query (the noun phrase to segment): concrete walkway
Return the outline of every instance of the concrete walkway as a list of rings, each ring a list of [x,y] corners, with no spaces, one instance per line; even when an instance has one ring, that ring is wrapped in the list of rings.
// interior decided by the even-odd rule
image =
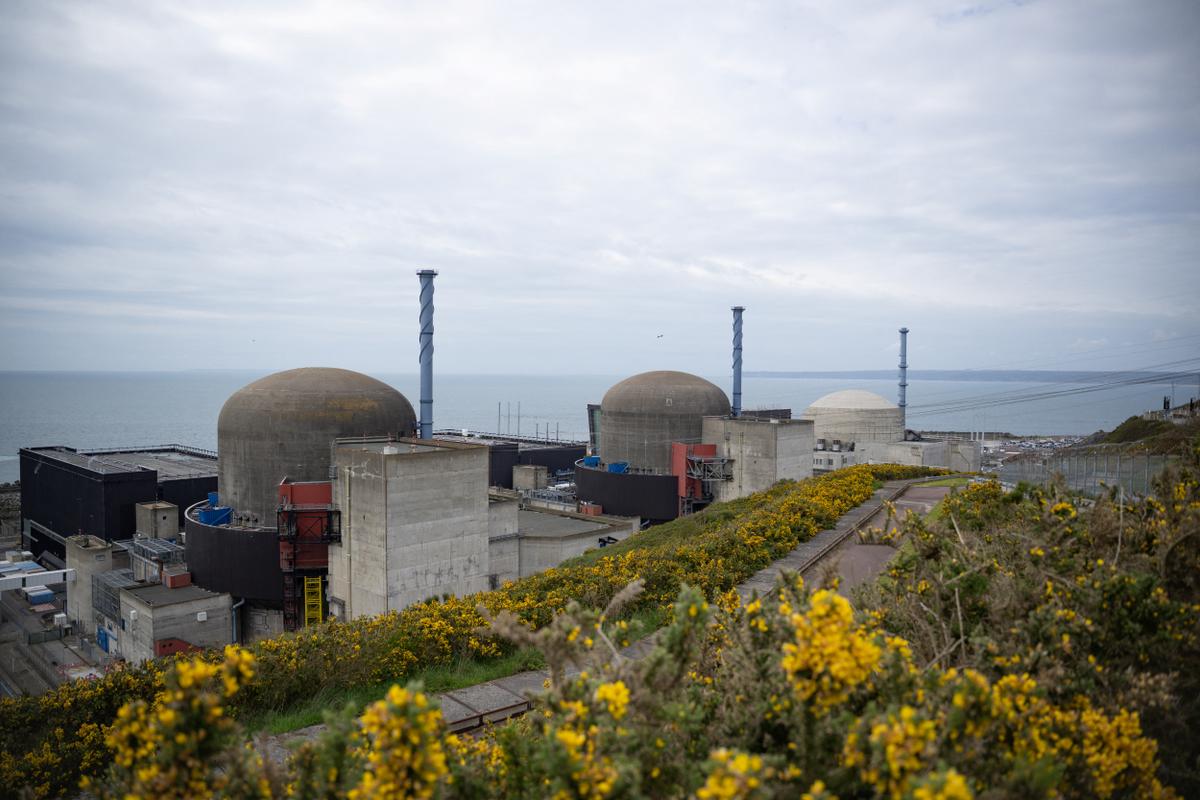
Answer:
[[[855,585],[878,574],[887,559],[870,558],[873,568],[863,569],[862,559],[855,557],[857,548],[869,548],[887,551],[888,559],[896,550],[886,546],[860,544],[854,534],[869,526],[881,526],[886,519],[885,502],[893,502],[902,515],[905,505],[925,514],[937,500],[931,502],[923,495],[938,490],[937,499],[949,492],[945,487],[930,487],[919,490],[922,495],[917,503],[907,503],[898,499],[917,484],[930,479],[888,482],[863,503],[844,514],[833,528],[823,531],[738,585],[737,589],[744,601],[753,594],[765,595],[772,591],[780,574],[785,570],[812,575],[827,556],[835,555],[840,563],[853,568],[854,576],[843,576],[843,583],[849,583],[847,577],[853,577]],[[542,691],[549,676],[548,671],[534,670],[520,673],[437,695],[447,727],[452,732],[466,731],[519,715],[531,707],[530,696]],[[282,764],[290,752],[303,741],[314,738],[324,729],[324,725],[315,725],[288,733],[260,738],[264,758]],[[654,648],[657,637],[656,632],[623,649],[622,654],[630,658],[640,658]],[[850,587],[842,586],[840,591],[848,591]]]

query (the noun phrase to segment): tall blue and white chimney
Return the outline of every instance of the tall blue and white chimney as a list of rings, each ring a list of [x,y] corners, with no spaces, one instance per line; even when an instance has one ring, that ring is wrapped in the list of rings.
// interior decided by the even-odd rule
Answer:
[[[433,424],[432,414],[433,398],[433,312],[434,277],[438,274],[435,270],[426,269],[417,272],[420,282],[420,345],[419,360],[420,366],[419,439],[431,439]]]
[[[899,396],[898,405],[900,409],[902,430],[906,430],[906,410],[907,370],[906,351],[908,328],[903,326],[899,331],[900,335],[899,387]]]
[[[733,418],[741,417],[742,405],[742,315],[745,309],[741,306],[732,307],[733,315],[733,392],[731,414]]]

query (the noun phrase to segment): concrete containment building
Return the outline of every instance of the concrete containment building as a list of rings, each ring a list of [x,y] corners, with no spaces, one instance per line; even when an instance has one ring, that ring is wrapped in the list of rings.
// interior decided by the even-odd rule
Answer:
[[[592,424],[599,427],[599,452],[580,460],[575,469],[576,494],[579,500],[604,512],[660,523],[694,511],[713,501],[734,499],[765,489],[782,479],[798,480],[812,475],[813,425],[812,421],[733,416],[725,391],[705,379],[682,372],[660,371],[639,374],[614,385],[605,395]],[[735,337],[735,353],[740,352],[740,339]],[[777,411],[772,416],[791,416]]]
[[[326,617],[325,582],[328,544],[339,537],[339,516],[331,495],[331,446],[337,437],[371,435],[395,438],[412,435],[417,424],[411,403],[395,389],[369,376],[347,370],[328,368],[302,368],[269,375],[240,389],[225,402],[218,420],[218,493],[186,511],[187,561],[197,585],[245,601],[242,609],[244,638],[253,639],[320,622]]]
[[[979,449],[974,442],[933,441],[906,437],[902,411],[899,406],[874,393],[852,389],[831,393],[817,400],[804,412],[803,417],[814,423],[815,445],[813,453],[813,471],[826,472],[857,464],[893,463],[914,466],[946,467],[963,471],[979,470]]]
[[[900,442],[905,438],[901,411],[898,406],[877,394],[861,390],[850,389],[831,393],[820,398],[807,408],[801,417],[814,423],[814,435],[819,442],[824,439],[825,449],[834,450],[834,442],[839,443],[841,449],[847,449],[850,442],[860,446],[871,442],[886,443]]]
[[[412,436],[417,424],[412,405],[400,392],[382,382],[361,373],[335,368],[300,368],[269,375],[238,390],[225,403],[218,418],[218,482],[221,505],[233,508],[242,522],[274,526],[279,484],[285,477],[294,482],[329,480],[330,444],[336,437],[372,435]]]
[[[626,462],[635,471],[671,474],[671,443],[700,443],[702,434],[702,421],[705,416],[727,416],[730,412],[730,403],[722,388],[698,376],[678,371],[652,371],[630,377],[611,387],[601,402],[600,454],[608,464]]]

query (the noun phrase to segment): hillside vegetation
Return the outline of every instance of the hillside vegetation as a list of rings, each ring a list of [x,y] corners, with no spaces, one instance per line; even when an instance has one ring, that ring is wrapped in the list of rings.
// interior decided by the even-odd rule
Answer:
[[[1200,434],[1200,420],[1195,420],[1179,425],[1162,420],[1148,420],[1136,415],[1127,419],[1101,440],[1101,444],[1115,444],[1132,446],[1136,449],[1156,453],[1177,453]]]
[[[624,627],[620,613],[653,593],[636,580],[615,596],[602,613],[573,602],[536,633],[510,611],[499,614],[492,632],[518,645],[542,649],[554,676],[533,713],[473,738],[446,735],[435,702],[416,685],[394,687],[360,717],[334,716],[324,738],[301,748],[284,771],[266,768],[222,709],[256,681],[257,659],[247,651],[229,647],[222,662],[185,661],[169,672],[156,705],[139,700],[123,708],[105,738],[115,762],[90,789],[101,797],[506,798],[888,798],[892,800],[963,800],[967,798],[1158,798],[1198,796],[1200,560],[1200,447],[1182,467],[1161,477],[1154,497],[1122,502],[1107,496],[1086,509],[1052,488],[1004,492],[995,482],[968,486],[947,499],[941,523],[908,517],[889,573],[857,598],[858,612],[838,593],[785,576],[773,595],[742,603],[733,591],[678,590],[669,623],[655,652],[637,661],[613,658]],[[574,677],[564,668],[572,662],[585,669]],[[746,544],[736,526],[725,533]]]
[[[798,483],[785,481],[765,492],[642,532],[617,545],[484,594],[431,600],[395,613],[344,623],[330,623],[254,644],[243,650],[253,662],[253,677],[238,681],[238,691],[222,702],[224,718],[245,718],[268,711],[289,709],[314,697],[400,680],[439,665],[491,662],[516,652],[519,646],[505,638],[480,632],[488,624],[479,607],[492,615],[507,612],[534,629],[547,626],[573,602],[603,609],[624,586],[640,579],[645,590],[621,611],[626,616],[660,609],[669,612],[685,582],[713,598],[836,521],[843,513],[868,499],[879,481],[931,474],[927,469],[886,466],[857,467]],[[97,776],[105,771],[114,751],[104,732],[127,702],[152,701],[168,684],[174,662],[166,660],[116,671],[99,680],[74,682],[38,698],[0,699],[0,795],[24,788],[34,797],[57,797],[74,791],[81,776]],[[205,662],[220,663],[218,652]]]

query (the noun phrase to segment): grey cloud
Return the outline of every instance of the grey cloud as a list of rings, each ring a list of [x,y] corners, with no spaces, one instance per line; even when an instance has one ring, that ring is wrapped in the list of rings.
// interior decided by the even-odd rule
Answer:
[[[772,335],[757,342],[758,369],[873,367],[900,323],[924,330],[927,366],[959,367],[978,359],[1119,336],[1145,341],[1166,324],[1199,330],[1200,90],[1184,76],[1200,73],[1200,14],[1192,3],[931,3],[799,8],[791,4],[432,4],[428,6],[207,4],[190,6],[14,3],[0,9],[0,286],[11,300],[2,313],[38,324],[36,341],[10,325],[2,367],[75,366],[90,354],[60,345],[87,321],[99,357],[121,368],[121,329],[174,307],[185,311],[137,357],[167,360],[183,350],[216,366],[271,368],[289,340],[321,361],[377,369],[374,352],[400,353],[413,331],[417,267],[439,268],[439,363],[457,371],[526,369],[528,351],[569,331],[574,347],[551,349],[535,362],[552,372],[586,362],[593,373],[674,365],[711,373],[725,370],[728,305],[742,301]],[[265,331],[277,321],[317,317],[323,325]],[[649,329],[671,335],[658,351],[644,347]],[[273,346],[244,354],[237,344],[251,339]]]

